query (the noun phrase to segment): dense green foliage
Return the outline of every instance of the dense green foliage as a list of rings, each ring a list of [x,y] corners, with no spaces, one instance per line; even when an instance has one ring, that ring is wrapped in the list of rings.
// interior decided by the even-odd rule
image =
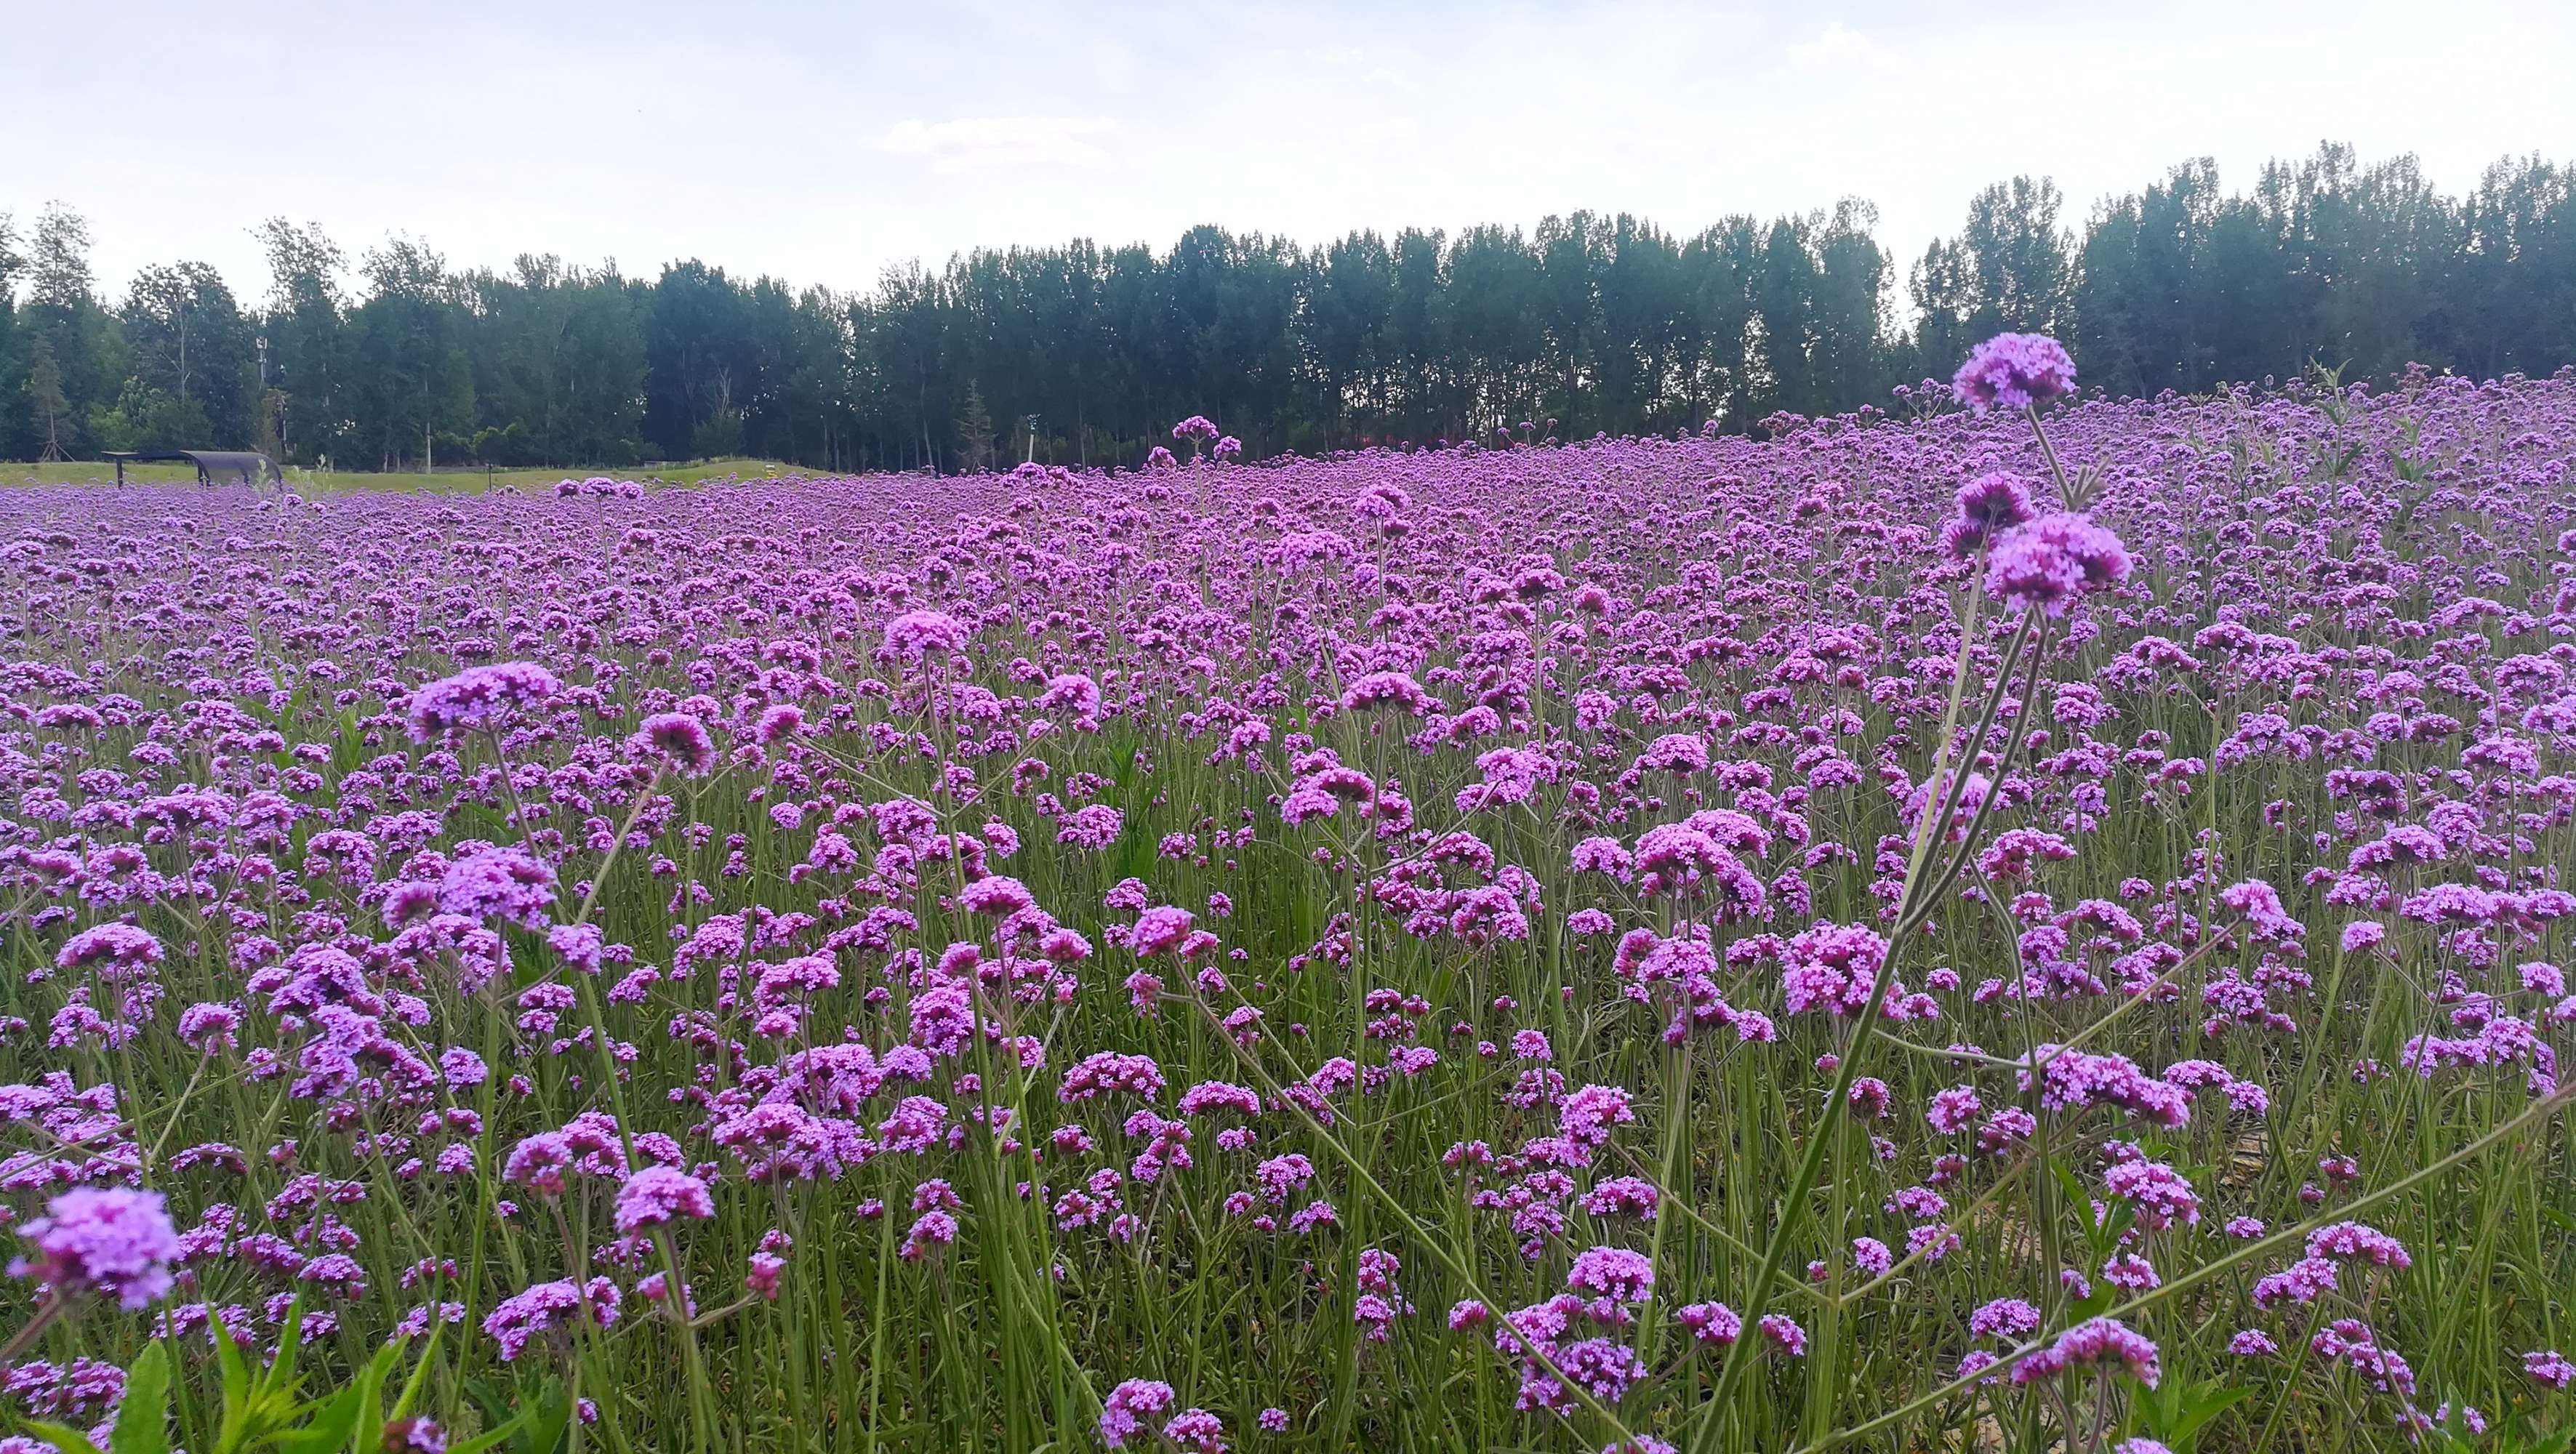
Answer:
[[[1355,234],[1315,247],[1199,226],[1159,255],[1144,244],[971,251],[935,272],[899,267],[863,297],[738,277],[692,258],[650,280],[524,255],[508,271],[456,270],[418,241],[393,238],[350,265],[318,227],[262,226],[272,272],[264,311],[254,313],[203,263],[144,269],[120,301],[99,295],[82,218],[54,208],[22,230],[0,213],[0,457],[79,456],[136,445],[262,445],[297,463],[389,468],[439,461],[549,466],[753,454],[828,468],[972,468],[1028,450],[1064,463],[1133,462],[1181,415],[1207,413],[1260,453],[1466,436],[1531,422],[1567,437],[1721,426],[1742,431],[1778,409],[1812,415],[1887,404],[1891,386],[1948,368],[1968,342],[2008,328],[2067,336],[2087,383],[2124,395],[2297,373],[2311,361],[2377,376],[2416,362],[2478,376],[2549,370],[2576,358],[2576,171],[2536,158],[2497,164],[2465,198],[2439,194],[2409,157],[2364,168],[2344,146],[2265,168],[2250,193],[2226,195],[2205,158],[2096,208],[2080,232],[2061,225],[2055,185],[2020,177],[1977,195],[1959,234],[1935,242],[1900,280],[1864,201],[1766,223],[1741,214],[1682,238],[1635,217],[1571,213],[1537,226]]]

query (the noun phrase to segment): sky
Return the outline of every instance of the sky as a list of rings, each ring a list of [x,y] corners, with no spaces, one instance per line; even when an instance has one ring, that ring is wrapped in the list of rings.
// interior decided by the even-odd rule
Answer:
[[[18,9],[0,149],[0,205],[25,227],[53,199],[90,218],[102,291],[117,297],[137,267],[189,258],[215,264],[248,303],[266,295],[266,271],[249,228],[269,214],[317,222],[354,257],[395,232],[425,240],[456,266],[503,266],[528,251],[650,275],[677,257],[849,291],[870,287],[886,267],[981,246],[1171,240],[1202,221],[1314,243],[1355,229],[1520,224],[1576,209],[1636,213],[1683,237],[1736,212],[1768,217],[1870,199],[1899,279],[1931,238],[1954,230],[1977,188],[2022,172],[2056,178],[2071,222],[2192,156],[2214,157],[2229,188],[2250,184],[2263,161],[2350,141],[2365,162],[2413,152],[2437,186],[2460,193],[2507,153],[2576,157],[2576,4],[2408,0],[1943,4],[1882,0],[1736,4],[1577,3],[885,4],[795,0],[446,0],[429,5],[351,0],[88,0]]]

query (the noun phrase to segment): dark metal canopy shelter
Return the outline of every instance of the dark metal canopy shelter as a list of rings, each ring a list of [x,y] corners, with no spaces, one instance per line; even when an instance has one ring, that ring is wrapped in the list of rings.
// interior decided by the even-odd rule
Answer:
[[[257,452],[200,450],[145,450],[141,451],[107,451],[102,457],[116,461],[120,486],[126,482],[124,468],[127,462],[188,462],[196,465],[199,484],[216,484],[236,481],[255,485],[273,481],[282,482],[282,475],[275,464],[265,455]]]

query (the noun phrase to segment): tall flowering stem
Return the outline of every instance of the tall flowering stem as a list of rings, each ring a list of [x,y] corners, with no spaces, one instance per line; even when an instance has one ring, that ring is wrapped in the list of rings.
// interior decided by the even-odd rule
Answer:
[[[2442,1157],[2337,1208],[2238,1247],[2103,1311],[2101,1318],[2128,1318],[2183,1292],[2301,1243],[2319,1228],[2350,1217],[2440,1178],[2451,1170],[2548,1123],[2576,1103],[2576,1082],[2538,1100],[2490,1131]],[[1892,1428],[2047,1350],[2048,1339],[2034,1339],[1895,1408],[1801,1445],[1794,1454],[1813,1454],[1855,1443]]]
[[[1307,1127],[1355,1175],[1374,1200],[1403,1226],[1411,1239],[1438,1259],[1488,1309],[1501,1306],[1480,1284],[1471,1267],[1443,1241],[1433,1236],[1339,1139],[1306,1106],[1284,1093],[1280,1084],[1258,1060],[1228,1032],[1211,1007],[1202,999],[1195,1001],[1219,1039],[1232,1048],[1236,1057],[1282,1104],[1294,1110]],[[1579,1380],[1569,1378],[1544,1349],[1525,1339],[1520,1344],[1523,1352],[1623,1440],[1633,1440],[1634,1436],[1620,1420],[1616,1412],[1593,1395]]]
[[[618,1128],[621,1153],[630,1172],[640,1165],[624,1086],[593,973],[572,973],[603,1081]],[[702,1442],[712,1437],[713,1421],[712,1395],[695,1326],[685,1313],[673,1319],[678,1328],[687,1372],[694,1433]],[[662,772],[657,768],[637,791],[622,828],[609,846],[568,928],[584,928],[597,905],[600,888],[606,881],[635,822],[662,782]],[[666,1235],[652,1239],[662,1258],[665,1287],[676,1308],[686,1308],[686,1277],[672,1239]],[[526,810],[519,804],[513,814],[526,832]],[[494,741],[496,759],[502,757],[497,736]],[[509,776],[505,757],[502,774],[506,782]],[[513,788],[512,803],[519,803]]]
[[[1977,834],[1994,807],[1997,793],[1986,793],[1954,853],[1939,861],[1925,853],[1964,800],[1967,760],[1986,737],[2012,685],[2015,669],[2027,653],[2030,668],[2019,696],[2024,716],[2034,695],[2047,635],[2041,611],[2027,609],[1983,703],[1976,730],[1962,741],[1950,782],[1932,778],[1916,848],[1900,898],[1894,931],[1870,993],[1841,1054],[1836,1078],[1821,1107],[1824,1121],[1812,1130],[1798,1168],[1781,1200],[1774,1229],[1753,1280],[1746,1319],[1755,1323],[1767,1310],[1791,1242],[1803,1222],[1827,1152],[1885,1016],[1885,1001],[1905,950],[1975,850]],[[1725,1412],[1760,1340],[1744,1336],[1729,1346],[1713,1393],[1701,1412],[1694,1449],[1711,1454],[1725,1447]],[[1962,640],[1952,700],[1969,667],[1968,643]],[[2009,766],[2010,750],[1998,768]]]
[[[11,1365],[34,1345],[42,1336],[68,1309],[68,1300],[57,1294],[49,1293],[42,1298],[29,1318],[0,1348],[0,1366]]]

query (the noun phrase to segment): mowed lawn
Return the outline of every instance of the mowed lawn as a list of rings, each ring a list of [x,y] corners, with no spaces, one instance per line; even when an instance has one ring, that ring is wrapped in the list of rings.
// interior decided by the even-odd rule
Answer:
[[[479,493],[489,488],[549,488],[564,478],[581,479],[597,475],[662,484],[694,485],[715,477],[758,478],[790,473],[821,473],[774,461],[740,458],[616,468],[595,466],[417,472],[318,471],[289,466],[284,471],[289,487],[302,494],[332,494],[369,490],[393,490],[438,493]],[[72,461],[39,463],[0,462],[0,485],[117,484],[117,469],[112,461]],[[183,463],[127,463],[125,477],[129,484],[191,483],[196,479],[194,466]]]

